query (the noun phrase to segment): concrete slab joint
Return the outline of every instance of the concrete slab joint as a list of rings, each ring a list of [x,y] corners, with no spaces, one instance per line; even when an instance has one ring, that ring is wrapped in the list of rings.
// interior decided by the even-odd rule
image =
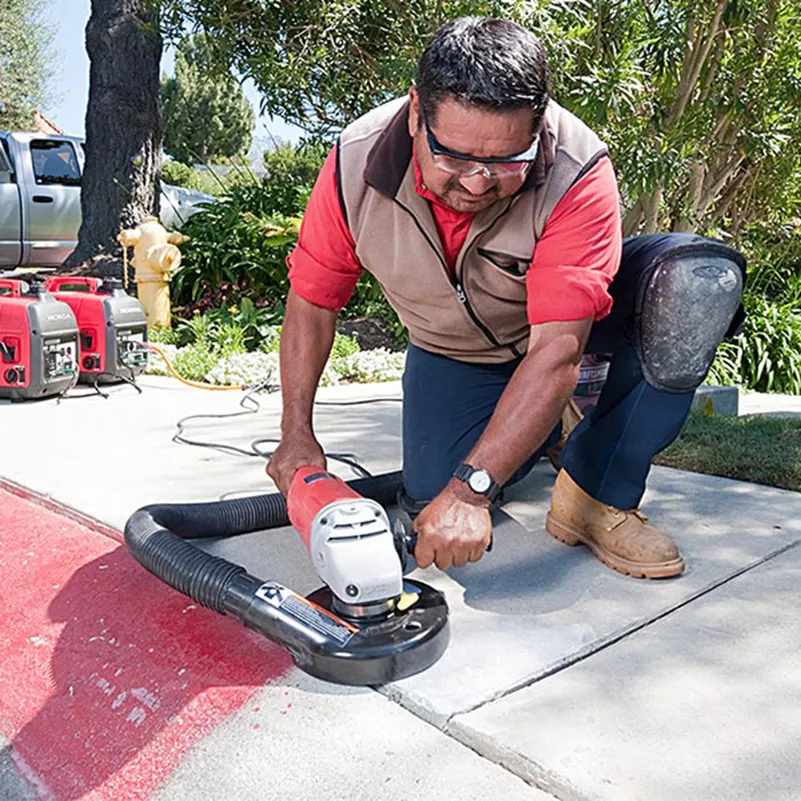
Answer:
[[[640,631],[618,645],[522,691],[452,721],[448,729],[459,740],[504,760],[517,774],[565,801],[709,801],[797,801],[801,778],[797,757],[801,743],[801,724],[796,713],[801,701],[801,683],[796,658],[801,645],[801,600],[796,589],[801,578],[801,547],[795,545],[721,586],[698,601]]]

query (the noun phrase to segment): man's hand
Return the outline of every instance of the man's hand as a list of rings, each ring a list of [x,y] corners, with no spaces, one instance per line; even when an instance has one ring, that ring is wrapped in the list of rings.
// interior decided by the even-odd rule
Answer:
[[[323,450],[311,431],[297,434],[285,435],[278,447],[270,458],[266,470],[267,474],[273,479],[281,493],[286,495],[295,472],[301,467],[309,465],[318,466],[325,469],[326,461]]]
[[[491,520],[487,500],[477,496],[465,501],[465,492],[461,488],[461,482],[457,485],[454,480],[435,498],[431,501],[415,519],[414,528],[418,536],[414,557],[419,567],[427,569],[433,562],[442,571],[452,566],[463,567],[470,561],[479,561],[491,541]]]

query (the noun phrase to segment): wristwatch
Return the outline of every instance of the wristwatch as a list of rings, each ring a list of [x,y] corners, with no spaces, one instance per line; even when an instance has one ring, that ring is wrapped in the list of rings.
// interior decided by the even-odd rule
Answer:
[[[474,493],[484,495],[493,503],[500,493],[501,489],[500,485],[496,483],[485,469],[479,469],[465,463],[461,463],[454,473],[454,477],[465,482]]]

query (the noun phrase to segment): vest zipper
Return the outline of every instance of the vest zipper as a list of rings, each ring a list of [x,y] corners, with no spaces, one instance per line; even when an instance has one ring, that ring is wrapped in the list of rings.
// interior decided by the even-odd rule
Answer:
[[[457,297],[464,306],[473,323],[481,330],[485,337],[496,347],[504,347],[495,337],[487,326],[478,318],[470,304],[466,291],[460,282],[457,281],[454,285],[457,293]]]
[[[464,306],[471,320],[481,331],[487,340],[493,345],[497,347],[504,347],[497,340],[490,331],[477,317],[470,304],[466,293],[460,282],[451,277],[447,264],[438,249],[413,212],[406,206],[396,199],[396,203],[405,211],[410,215],[418,229],[424,237],[436,255],[446,275],[448,282],[452,285],[455,290],[458,301]]]
[[[460,300],[464,305],[474,323],[481,329],[487,339],[495,346],[509,349],[515,357],[523,356],[513,344],[502,345],[487,326],[481,322],[472,308],[466,290],[461,283],[462,281],[464,269],[463,268],[461,277],[455,267],[454,272],[456,279],[457,294]],[[507,206],[486,228],[474,235],[470,243],[464,247],[462,252],[466,254],[478,238],[492,229],[497,222],[508,213],[514,202],[510,201]],[[461,267],[464,268],[463,259]]]

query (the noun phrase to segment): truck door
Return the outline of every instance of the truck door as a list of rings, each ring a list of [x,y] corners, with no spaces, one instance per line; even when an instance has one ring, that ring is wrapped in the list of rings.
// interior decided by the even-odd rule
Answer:
[[[21,209],[19,188],[17,182],[17,177],[12,166],[4,138],[0,137],[0,268],[7,267],[15,267],[21,263],[22,252]]]
[[[38,138],[30,141],[28,145],[34,183],[26,182],[24,200],[27,213],[27,222],[24,242],[26,251],[23,255],[30,266],[52,266],[60,264],[76,247],[81,218],[80,193],[81,171],[76,151],[72,142],[58,139]]]

